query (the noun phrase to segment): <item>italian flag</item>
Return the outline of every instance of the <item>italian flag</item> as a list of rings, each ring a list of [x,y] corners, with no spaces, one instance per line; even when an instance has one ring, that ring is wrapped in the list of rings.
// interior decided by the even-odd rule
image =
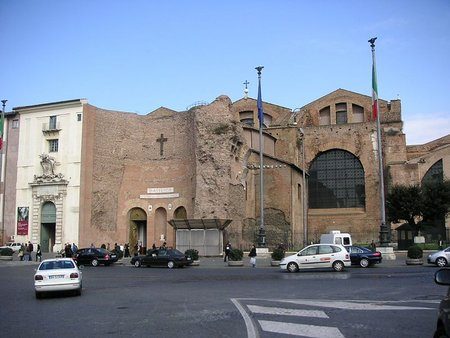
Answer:
[[[377,83],[376,72],[375,61],[372,66],[372,105],[373,119],[376,120],[377,120],[378,116],[378,96]]]

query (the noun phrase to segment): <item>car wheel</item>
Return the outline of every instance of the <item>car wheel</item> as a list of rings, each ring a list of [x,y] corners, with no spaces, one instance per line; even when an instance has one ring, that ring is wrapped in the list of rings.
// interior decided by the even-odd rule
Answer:
[[[138,260],[137,259],[134,263],[134,265],[137,269],[138,268],[141,266],[141,262]]]
[[[97,259],[93,259],[91,263],[91,265],[95,267],[98,266],[99,263]]]
[[[35,295],[36,299],[41,299],[42,297],[42,293],[41,292],[37,292],[36,290]]]
[[[447,264],[447,260],[443,257],[438,257],[440,258],[436,259],[436,265],[439,267],[445,267]]]
[[[81,296],[82,292],[82,288],[80,285],[80,288],[76,290],[75,295],[77,296]]]
[[[175,267],[175,263],[173,261],[169,261],[167,265],[168,268],[171,269]]]
[[[290,272],[297,272],[298,270],[298,266],[295,262],[291,262],[289,263],[288,263],[287,267],[287,271]]]
[[[339,261],[335,261],[332,266],[335,271],[339,272],[344,270],[344,266],[343,262]]]
[[[360,261],[359,265],[363,268],[367,268],[370,264],[368,259],[366,258],[362,258]]]

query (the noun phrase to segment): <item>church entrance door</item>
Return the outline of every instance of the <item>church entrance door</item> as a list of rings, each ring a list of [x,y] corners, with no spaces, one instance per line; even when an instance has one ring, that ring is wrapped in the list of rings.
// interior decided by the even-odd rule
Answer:
[[[55,243],[56,213],[56,208],[53,202],[47,202],[42,205],[41,218],[41,225],[40,238],[41,252],[53,252],[53,247]]]
[[[133,255],[136,251],[136,248],[140,246],[141,248],[141,252],[145,252],[147,245],[147,217],[146,213],[143,209],[139,208],[132,208],[129,213],[129,241],[130,251]]]

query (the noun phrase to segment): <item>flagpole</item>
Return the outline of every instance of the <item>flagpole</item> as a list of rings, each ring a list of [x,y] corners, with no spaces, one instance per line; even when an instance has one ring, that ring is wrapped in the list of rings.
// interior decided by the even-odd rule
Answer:
[[[1,244],[4,245],[5,241],[4,234],[5,236],[5,224],[4,226],[5,218],[4,214],[5,210],[5,186],[6,164],[6,154],[4,124],[5,126],[5,108],[7,100],[1,100],[2,104],[1,118],[2,122],[1,139],[2,143],[1,148],[2,153],[1,156],[1,176],[3,184],[2,193],[2,199],[1,204],[2,202],[1,211],[2,211],[1,218],[2,223],[1,234]]]
[[[262,134],[264,116],[262,103],[261,92],[261,73],[264,66],[259,66],[255,68],[258,75],[258,98],[257,102],[259,125],[259,144],[260,166],[260,224],[258,234],[258,247],[265,247],[266,245],[265,231],[264,218],[264,187],[263,152],[264,147],[263,144],[263,132]]]
[[[373,115],[377,114],[376,115],[377,139],[378,156],[379,168],[379,174],[380,204],[381,221],[380,230],[380,246],[387,246],[389,242],[390,229],[386,226],[385,200],[384,181],[383,159],[382,154],[381,126],[380,121],[380,115],[378,95],[377,82],[376,70],[375,49],[375,40],[378,38],[374,37],[367,41],[370,43],[372,54],[372,85]]]

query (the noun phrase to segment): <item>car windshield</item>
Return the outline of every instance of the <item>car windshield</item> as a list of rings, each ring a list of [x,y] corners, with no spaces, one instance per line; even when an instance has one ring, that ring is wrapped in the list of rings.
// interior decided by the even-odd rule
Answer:
[[[68,260],[63,260],[65,261],[50,261],[44,262],[40,265],[39,270],[44,270],[63,269],[70,269],[74,268],[74,266],[73,262]]]
[[[176,249],[173,249],[168,251],[173,255],[179,255],[184,256],[184,254],[180,251]]]

